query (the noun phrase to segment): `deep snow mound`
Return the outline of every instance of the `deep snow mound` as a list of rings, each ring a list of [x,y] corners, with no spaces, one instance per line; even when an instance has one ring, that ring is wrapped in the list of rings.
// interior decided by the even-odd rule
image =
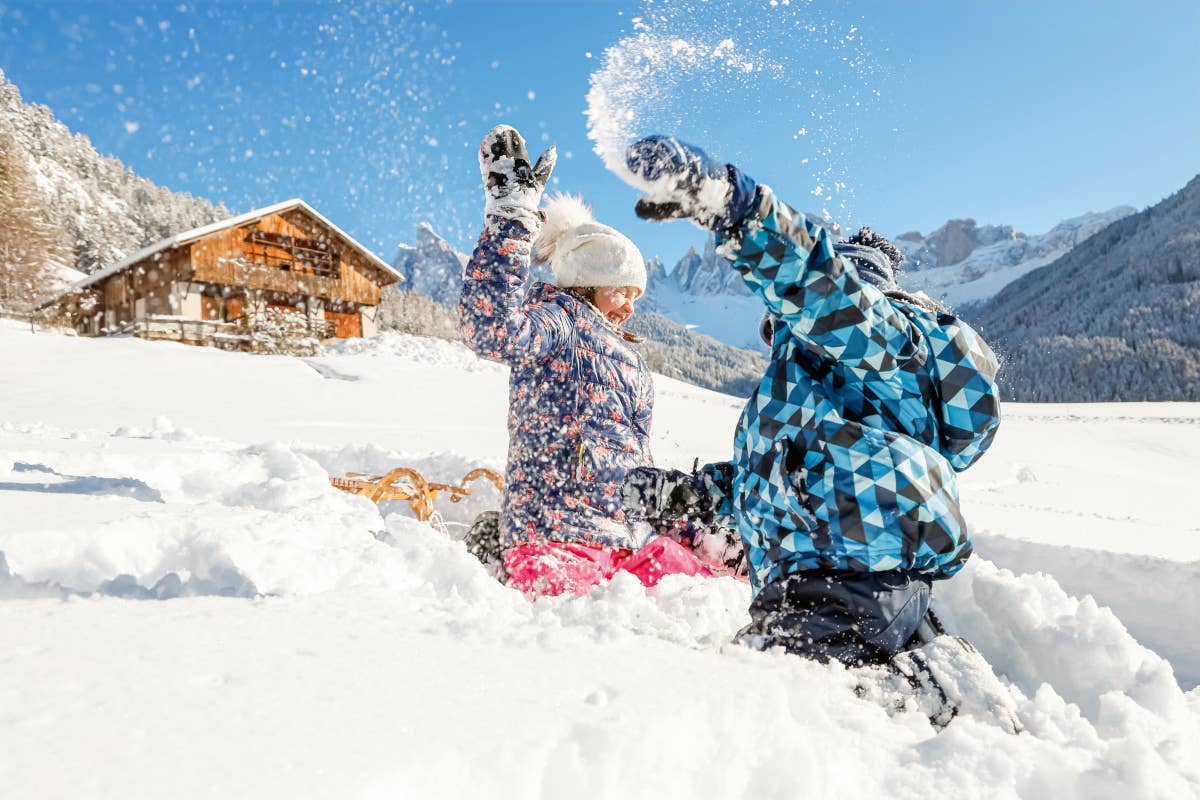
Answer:
[[[138,341],[33,335],[0,325],[0,348],[8,356],[0,387],[0,637],[12,644],[0,664],[2,783],[16,795],[116,797],[148,782],[172,786],[175,795],[512,797],[789,797],[833,794],[853,774],[856,793],[893,797],[1168,798],[1200,796],[1200,688],[1184,692],[1176,675],[1195,674],[1196,639],[1188,608],[1195,525],[1168,502],[1185,488],[1200,416],[1196,406],[1011,407],[997,446],[963,480],[964,511],[980,535],[978,553],[960,574],[935,588],[935,605],[949,627],[975,643],[993,674],[947,648],[940,663],[964,708],[939,734],[922,708],[868,669],[845,669],[731,644],[748,617],[749,588],[736,580],[672,577],[649,590],[624,575],[582,597],[530,600],[495,581],[458,540],[472,516],[500,499],[484,490],[461,504],[437,503],[440,519],[419,524],[403,502],[380,507],[330,487],[329,476],[412,465],[435,480],[457,480],[469,467],[504,465],[506,373],[449,344],[410,337],[383,337],[312,359],[254,356]],[[665,379],[657,401],[653,445],[658,462],[688,469],[693,458],[727,458],[739,402]],[[994,709],[1011,708],[1024,732],[1012,736]],[[179,744],[204,757],[180,767]],[[103,389],[78,402],[80,382]],[[79,769],[51,769],[64,757]]]

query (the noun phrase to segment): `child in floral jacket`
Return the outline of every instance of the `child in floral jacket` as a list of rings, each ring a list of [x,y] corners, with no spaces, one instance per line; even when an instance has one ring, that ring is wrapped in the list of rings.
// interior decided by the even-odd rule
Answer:
[[[511,587],[538,594],[584,593],[619,570],[633,573],[646,585],[653,585],[666,573],[709,574],[690,551],[666,536],[644,543],[622,511],[620,486],[629,469],[651,464],[650,431],[653,389],[650,371],[621,328],[647,284],[644,262],[635,244],[612,228],[595,222],[583,201],[565,195],[551,200],[543,217],[538,204],[555,162],[553,147],[531,166],[522,136],[510,126],[499,126],[488,133],[480,148],[480,166],[487,193],[484,230],[465,272],[459,307],[462,336],[472,351],[511,366],[508,456],[505,491],[500,517],[504,565]],[[530,255],[550,264],[557,285],[530,282]]]

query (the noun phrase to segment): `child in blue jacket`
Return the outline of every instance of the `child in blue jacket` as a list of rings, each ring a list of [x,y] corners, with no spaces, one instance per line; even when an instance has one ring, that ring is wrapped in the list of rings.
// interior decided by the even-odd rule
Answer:
[[[743,641],[761,648],[780,646],[798,654],[848,663],[884,663],[907,645],[926,615],[933,582],[954,575],[972,553],[969,535],[960,510],[955,474],[973,464],[990,445],[999,423],[995,354],[970,327],[930,300],[901,292],[895,278],[901,258],[894,246],[865,228],[849,241],[833,243],[826,231],[779,201],[769,187],[671,137],[652,136],[632,145],[627,164],[648,195],[637,203],[637,215],[654,220],[688,218],[716,232],[717,252],[727,258],[766,307],[765,328],[771,349],[770,365],[737,424],[732,462],[707,466],[697,477],[639,469],[625,482],[626,510],[649,517],[695,512],[737,528],[746,547],[754,596]]]

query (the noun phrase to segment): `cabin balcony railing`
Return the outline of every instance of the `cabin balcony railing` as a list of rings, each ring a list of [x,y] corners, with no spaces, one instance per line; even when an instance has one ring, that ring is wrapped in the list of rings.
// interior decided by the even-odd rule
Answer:
[[[252,338],[245,325],[229,322],[200,320],[164,315],[149,315],[135,324],[133,331],[137,337],[153,340],[167,340],[193,344],[210,344],[219,346],[236,347],[250,344]]]
[[[256,332],[248,317],[235,322],[195,319],[165,315],[150,315],[131,325],[131,330],[138,337],[153,340],[167,340],[193,344],[203,344],[234,348],[252,348],[256,340]],[[334,338],[336,334],[336,323],[327,320],[315,319],[308,322],[307,331],[296,330],[293,335],[306,336],[319,340]]]

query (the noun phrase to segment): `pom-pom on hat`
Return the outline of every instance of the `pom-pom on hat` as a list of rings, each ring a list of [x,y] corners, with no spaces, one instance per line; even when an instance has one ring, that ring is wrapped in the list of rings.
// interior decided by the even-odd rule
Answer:
[[[839,257],[849,259],[854,263],[860,276],[869,283],[884,291],[898,289],[897,277],[904,257],[901,251],[885,237],[866,227],[862,227],[858,232],[846,240],[835,243],[833,247],[835,252]]]
[[[560,193],[547,198],[544,210],[546,219],[534,243],[534,255],[540,261],[549,263],[557,285],[564,288],[577,287],[634,287],[644,294],[647,278],[643,256],[632,241],[611,227],[595,222],[591,208],[579,197]]]

